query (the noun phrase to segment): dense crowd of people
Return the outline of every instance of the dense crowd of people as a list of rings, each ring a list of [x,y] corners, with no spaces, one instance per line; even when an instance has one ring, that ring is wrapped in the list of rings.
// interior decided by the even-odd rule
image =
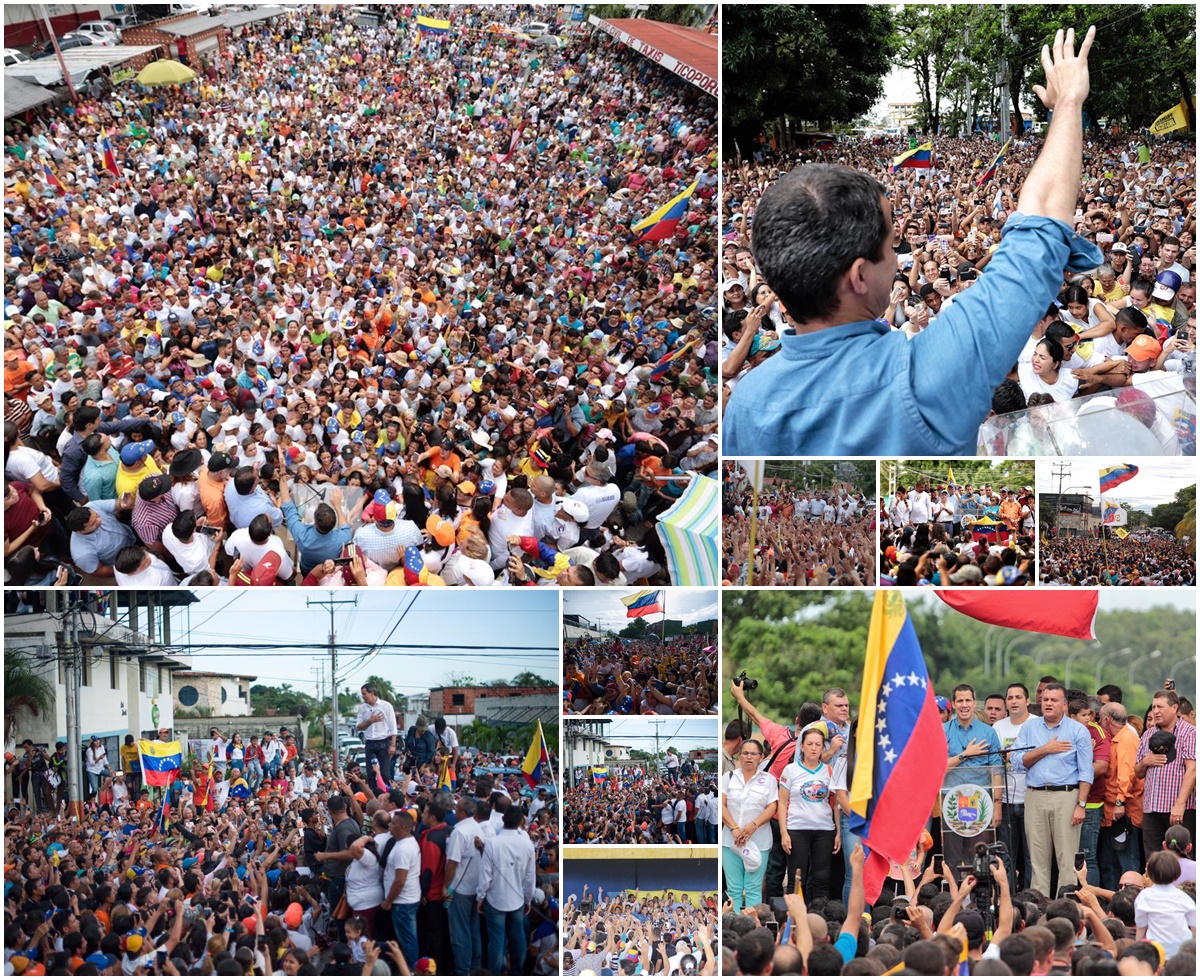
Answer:
[[[567,895],[563,911],[563,976],[711,976],[717,974],[717,908],[715,894],[701,894],[695,897],[669,890],[656,894],[644,894],[632,889],[607,896],[601,887],[592,892],[585,883],[579,896]]]
[[[652,637],[636,640],[597,638],[569,641],[564,652],[564,712],[575,715],[716,715],[716,648],[708,636],[680,635],[664,638]]]
[[[897,487],[895,493],[879,501],[882,582],[889,585],[1034,586],[1036,504],[1032,488],[981,483],[977,486],[916,478],[911,485]]]
[[[715,100],[641,55],[586,27],[540,43],[517,36],[521,8],[455,6],[447,33],[421,34],[413,7],[386,6],[378,29],[358,26],[354,7],[297,8],[249,27],[187,87],[119,90],[120,98],[92,98],[6,127],[5,398],[5,573],[13,585],[50,584],[60,576],[126,586],[230,584],[669,584],[670,570],[654,521],[684,493],[690,478],[716,469],[715,212]],[[686,218],[664,239],[629,230],[693,183]]]
[[[1094,696],[1044,675],[1033,693],[1019,680],[986,697],[981,711],[971,685],[956,685],[951,698],[937,697],[948,746],[946,786],[980,784],[993,793],[992,837],[962,837],[942,819],[941,801],[907,864],[895,865],[873,905],[865,905],[862,844],[850,828],[849,790],[855,777],[857,722],[845,692],[833,687],[816,703],[801,704],[792,729],[755,709],[740,679],[730,683],[741,713],[725,727],[721,781],[725,887],[721,945],[727,974],[884,975],[900,965],[918,975],[1191,975],[1195,968],[1195,708],[1169,688],[1155,692],[1143,717],[1127,711],[1120,687],[1106,684]],[[991,845],[979,860],[975,846],[980,839]]]
[[[1196,586],[1196,564],[1194,543],[1165,534],[1133,530],[1124,539],[1110,533],[1105,538],[1060,534],[1046,537],[1040,542],[1041,583],[1054,585],[1103,586]]]
[[[584,772],[564,793],[564,842],[574,844],[715,844],[719,816],[715,786],[690,759],[681,757],[669,746],[660,770],[656,771],[645,764],[622,763],[605,766],[602,777]]]
[[[213,730],[202,755],[189,755],[166,789],[145,785],[136,747],[108,760],[97,738],[86,749],[87,792],[81,818],[69,817],[61,781],[48,796],[43,755],[30,743],[6,762],[5,867],[6,975],[276,975],[555,975],[558,969],[558,814],[555,798],[502,774],[516,772],[521,759],[501,753],[464,754],[446,721],[419,718],[407,733],[396,731],[394,710],[367,684],[359,714],[367,762],[350,761],[335,770],[326,752],[301,749],[287,731],[249,735]],[[172,745],[172,730],[162,729],[157,740]],[[63,773],[68,748],[59,743]]]
[[[726,454],[741,456],[940,454],[1025,456],[1085,454],[1091,439],[1115,438],[1115,425],[1091,427],[1083,416],[1107,408],[1138,424],[1152,453],[1195,455],[1195,144],[1187,139],[1080,130],[1078,111],[1067,125],[1056,110],[1045,136],[1017,135],[994,171],[999,144],[979,134],[968,138],[936,137],[923,165],[892,165],[909,150],[909,140],[892,137],[805,141],[794,147],[764,146],[750,158],[727,161],[723,169],[721,310]],[[1060,35],[1045,96],[1077,108],[1088,94],[1087,40],[1064,51]],[[821,391],[790,383],[795,369],[822,376]],[[1047,408],[980,429],[985,420],[1040,406]],[[1089,406],[1081,396],[1110,393]]]
[[[841,482],[828,488],[799,487],[788,481],[776,482],[759,494],[755,528],[753,583],[751,577],[750,547],[751,513],[755,500],[745,472],[727,462],[723,487],[723,582],[735,585],[859,586],[875,584],[875,521],[868,496],[860,489]]]

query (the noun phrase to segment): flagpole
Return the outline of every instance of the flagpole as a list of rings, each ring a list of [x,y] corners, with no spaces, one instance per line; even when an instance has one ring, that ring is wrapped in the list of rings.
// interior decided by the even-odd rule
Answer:
[[[550,771],[550,784],[556,787],[559,786],[555,778],[553,764],[551,760],[548,744],[545,739],[544,731],[542,727],[540,719],[538,721],[538,730],[542,745],[546,752],[547,761],[547,765]]]
[[[661,622],[660,631],[660,654],[665,652],[665,625],[667,617],[667,607],[666,603],[667,591],[668,590],[664,589],[659,591],[663,598],[662,609],[662,614],[663,618]]]
[[[757,515],[759,495],[758,484],[757,480],[752,480],[752,503],[750,529],[748,575],[747,585],[754,586],[754,566],[757,523]]]

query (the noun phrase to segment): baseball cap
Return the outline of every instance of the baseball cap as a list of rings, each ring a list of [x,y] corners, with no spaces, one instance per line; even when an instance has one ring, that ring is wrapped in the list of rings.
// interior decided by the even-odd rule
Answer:
[[[1160,273],[1156,278],[1152,294],[1153,298],[1169,301],[1173,299],[1182,282],[1181,277],[1175,272],[1168,270]]]
[[[164,475],[152,475],[141,481],[138,487],[138,496],[145,501],[152,500],[169,492],[172,485],[171,477]]]
[[[949,704],[948,699],[943,696],[937,696],[935,699],[936,704],[939,711],[945,711],[949,710]]]
[[[1162,346],[1158,340],[1144,334],[1136,337],[1130,343],[1127,349],[1127,354],[1133,359],[1140,362],[1154,360],[1161,354]]]
[[[120,455],[122,462],[129,467],[137,464],[153,451],[153,443],[149,441],[142,441],[125,444],[121,450]]]
[[[426,529],[430,535],[439,546],[446,547],[452,545],[455,539],[455,533],[453,523],[448,520],[439,518],[435,515],[430,515],[426,524]]]
[[[224,452],[219,451],[211,454],[208,461],[207,466],[209,472],[218,472],[230,469],[234,467],[235,461],[232,456]]]

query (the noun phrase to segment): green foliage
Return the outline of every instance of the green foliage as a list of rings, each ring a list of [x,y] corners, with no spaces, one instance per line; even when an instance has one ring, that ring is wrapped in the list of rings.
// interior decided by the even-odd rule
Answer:
[[[3,683],[4,716],[3,725],[5,745],[9,744],[19,720],[26,715],[37,717],[53,711],[55,703],[55,688],[35,668],[34,662],[18,651],[6,650],[4,660]]]
[[[643,15],[644,19],[693,27],[703,26],[706,19],[705,6],[697,4],[650,4]],[[588,4],[585,9],[585,17],[593,15],[603,19],[623,19],[631,16],[627,4]]]
[[[855,5],[789,4],[726,4],[722,9],[722,115],[727,130],[746,155],[766,124],[786,114],[793,119],[816,123],[850,121],[867,111],[882,94],[883,80],[890,68],[894,37],[891,8],[882,4]]]
[[[547,679],[532,671],[527,670],[519,673],[510,680],[507,684],[514,687],[555,687],[555,682]]]
[[[1149,519],[1149,526],[1156,527],[1162,527],[1168,530],[1173,530],[1190,515],[1194,522],[1196,498],[1196,485],[1193,484],[1176,492],[1174,500],[1168,503],[1158,505],[1151,511]]]
[[[499,752],[523,755],[529,748],[533,741],[536,730],[536,722],[531,722],[524,725],[490,725],[478,719],[458,730],[459,746],[476,748],[490,752]],[[557,753],[559,745],[558,728],[556,724],[542,725],[546,744],[552,752]]]
[[[988,482],[997,490],[1002,486],[1015,487],[1034,486],[1035,465],[1032,461],[1009,459],[996,460],[997,465],[993,467],[990,460],[934,460],[907,459],[903,460],[881,460],[880,465],[881,492],[888,492],[890,476],[894,469],[898,479],[906,486],[913,485],[919,478],[940,483],[948,483],[948,473],[952,470],[957,485],[962,486],[968,483],[975,487]]]
[[[870,497],[875,484],[876,476],[874,460],[768,460],[764,468],[764,477],[778,481],[783,481],[800,490],[807,486],[812,488],[829,490],[842,483],[848,483],[853,489],[862,490]]]
[[[1125,705],[1133,711],[1142,711],[1174,662],[1192,657],[1196,641],[1195,615],[1166,606],[1144,611],[1108,611],[1097,614],[1096,631],[1100,644],[990,626],[953,611],[932,597],[907,603],[936,691],[948,694],[956,683],[972,683],[982,699],[988,693],[1001,692],[1008,680],[1023,681],[1032,691],[1039,677],[1048,673],[1090,691],[1096,690],[1096,669],[1105,657],[1100,683],[1116,683],[1125,689]],[[825,689],[836,686],[846,689],[855,708],[859,702],[872,596],[867,593],[773,591],[728,591],[723,594],[724,630],[722,665],[726,681],[744,670],[760,685],[748,695],[752,703],[777,722],[793,721],[803,701],[819,701]],[[724,699],[726,722],[736,716],[736,701]],[[1186,679],[1176,677],[1180,690],[1188,691]],[[1195,678],[1194,662],[1187,676]],[[1131,666],[1135,683],[1129,684]]]

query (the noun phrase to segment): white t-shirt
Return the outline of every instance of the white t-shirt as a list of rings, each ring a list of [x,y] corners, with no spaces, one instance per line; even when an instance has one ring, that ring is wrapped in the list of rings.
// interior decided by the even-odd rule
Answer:
[[[1026,768],[1011,762],[1008,766],[1004,797],[1002,802],[1006,804],[1019,805],[1025,803],[1026,781]],[[1017,725],[1010,718],[1006,717],[997,721],[992,727],[1000,741],[1002,750],[1013,746],[1024,723]]]
[[[454,893],[466,896],[476,895],[478,886],[480,866],[482,855],[473,842],[477,839],[486,840],[494,835],[494,829],[489,821],[481,823],[472,818],[457,823],[451,832],[446,849],[446,860],[457,862],[458,866],[453,880],[447,883],[447,887],[453,889]]]
[[[1020,386],[1027,399],[1035,393],[1047,393],[1057,402],[1070,401],[1078,388],[1078,380],[1070,371],[1065,364],[1060,367],[1056,383],[1051,385],[1035,374],[1031,363],[1019,363],[1017,369]]]
[[[55,484],[59,484],[59,472],[57,467],[49,456],[28,446],[20,446],[11,450],[5,463],[5,470],[14,479],[29,483],[34,475],[39,473],[46,480]]]
[[[832,777],[832,769],[828,764],[820,763],[815,771],[793,762],[784,767],[779,786],[789,792],[789,801],[787,815],[787,829],[792,830],[834,830],[833,810],[830,805]]]
[[[230,535],[225,544],[226,553],[235,558],[240,556],[246,571],[252,571],[267,554],[273,552],[280,556],[280,567],[276,577],[282,580],[290,579],[294,574],[294,563],[288,555],[280,538],[272,533],[265,543],[258,544],[251,541],[249,527],[237,529]]]
[[[156,556],[150,555],[150,565],[145,570],[135,573],[125,573],[114,569],[114,576],[118,585],[141,587],[166,587],[178,585],[178,581],[173,571]]]
[[[384,898],[390,891],[397,872],[402,870],[407,871],[407,876],[400,892],[394,900],[394,904],[408,905],[418,903],[421,897],[420,878],[420,869],[421,861],[420,848],[415,838],[411,836],[397,842],[389,855],[384,878]]]
[[[908,496],[911,522],[916,525],[929,522],[931,513],[931,501],[928,493],[913,490]]]
[[[206,570],[210,567],[209,560],[216,544],[213,538],[198,531],[194,533],[191,541],[185,544],[178,539],[171,526],[167,524],[162,533],[163,544],[180,565],[185,575],[191,575]]]
[[[586,485],[579,488],[569,499],[576,500],[585,504],[588,509],[588,517],[585,527],[593,530],[600,527],[616,507],[621,498],[621,492],[617,485],[609,483],[602,486]]]
[[[383,901],[384,893],[380,875],[379,862],[375,855],[367,849],[360,860],[352,860],[348,865],[345,876],[347,901],[353,910],[376,908]]]
[[[1192,932],[1196,925],[1196,905],[1194,901],[1173,885],[1153,885],[1139,893],[1135,901],[1135,923],[1138,928],[1146,928],[1146,940],[1162,943],[1167,957],[1173,957],[1183,942],[1193,938]]]

